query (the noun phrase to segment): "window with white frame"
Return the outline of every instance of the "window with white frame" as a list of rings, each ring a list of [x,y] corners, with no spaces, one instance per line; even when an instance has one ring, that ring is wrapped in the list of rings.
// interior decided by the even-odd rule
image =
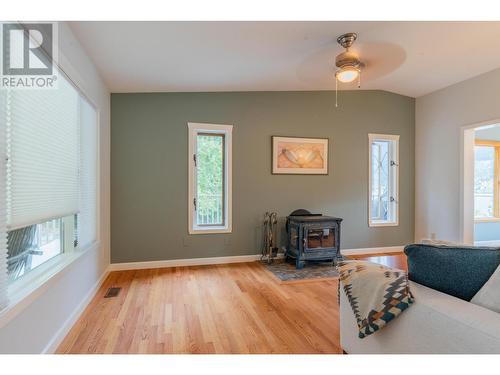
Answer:
[[[369,134],[369,226],[373,227],[378,226],[395,226],[399,224],[398,194],[399,186],[399,135]]]
[[[189,234],[218,233],[229,233],[232,229],[231,165],[232,161],[232,125],[223,125],[196,123],[188,123],[189,141],[189,196],[188,200]]]
[[[0,308],[8,305],[8,286],[43,264],[56,264],[55,258],[79,249],[87,248],[97,241],[97,166],[98,159],[97,111],[63,72],[59,70],[57,87],[52,89],[0,89],[0,155],[1,159],[0,180]]]
[[[474,151],[474,217],[476,221],[495,221],[500,219],[499,191],[500,183],[499,171],[500,167],[500,142],[496,141],[480,140],[476,140]]]

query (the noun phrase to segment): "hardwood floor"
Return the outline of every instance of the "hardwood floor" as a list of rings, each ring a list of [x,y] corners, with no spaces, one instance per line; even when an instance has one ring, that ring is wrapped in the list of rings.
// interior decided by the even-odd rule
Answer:
[[[237,264],[111,272],[95,297],[57,350],[58,353],[341,353],[339,342],[339,324],[336,280],[286,284],[279,284],[271,274],[257,262]],[[106,291],[110,286],[123,288],[115,298],[103,298]]]
[[[383,264],[390,267],[396,268],[407,271],[407,267],[406,256],[401,253],[396,254],[392,253],[381,253],[379,254],[375,254],[368,256],[364,255],[354,256],[349,256],[349,258],[354,259],[364,260],[373,262]]]

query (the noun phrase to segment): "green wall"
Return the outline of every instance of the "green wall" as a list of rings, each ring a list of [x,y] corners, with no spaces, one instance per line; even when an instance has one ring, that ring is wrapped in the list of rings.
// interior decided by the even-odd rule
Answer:
[[[280,228],[286,215],[298,207],[343,218],[341,247],[345,249],[401,245],[414,241],[414,99],[382,91],[344,91],[339,93],[339,107],[335,108],[335,92],[313,92],[163,93],[111,94],[111,215],[112,241],[111,257],[112,263],[253,254],[260,253],[261,223],[265,211],[275,210],[281,218]],[[188,165],[187,144],[187,122],[233,124],[233,234],[188,235],[187,202]],[[400,223],[399,227],[369,228],[367,224],[368,154],[368,133],[400,134]],[[330,155],[329,176],[289,175],[271,175],[271,135],[315,137],[328,137],[330,141]]]

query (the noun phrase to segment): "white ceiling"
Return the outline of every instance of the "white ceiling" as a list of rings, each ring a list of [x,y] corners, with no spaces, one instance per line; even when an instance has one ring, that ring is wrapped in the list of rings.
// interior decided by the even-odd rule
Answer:
[[[354,47],[367,66],[362,75],[362,89],[380,89],[413,97],[417,97],[500,67],[500,22],[71,22],[70,26],[96,64],[111,92],[245,91],[330,90],[336,88],[333,76],[335,55],[343,50],[335,41],[337,36],[346,32],[358,32],[358,39]],[[356,88],[345,85],[339,88]]]

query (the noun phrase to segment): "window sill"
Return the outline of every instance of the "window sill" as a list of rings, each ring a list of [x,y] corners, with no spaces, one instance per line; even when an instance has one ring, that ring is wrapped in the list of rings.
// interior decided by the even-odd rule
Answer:
[[[231,227],[221,226],[215,226],[211,227],[198,227],[190,228],[189,230],[189,234],[224,234],[232,233],[232,229]]]
[[[399,226],[399,222],[369,222],[369,227],[388,227]]]
[[[99,243],[95,242],[84,249],[72,251],[72,252],[60,255],[48,261],[22,277],[10,284],[8,288],[9,300],[9,304],[4,310],[0,312],[0,329],[14,318],[33,302],[55,282],[59,279],[71,268],[70,266],[78,259],[92,250],[99,248]]]
[[[475,224],[476,223],[489,222],[500,222],[500,218],[498,217],[494,217],[492,218],[484,218],[474,219]]]

